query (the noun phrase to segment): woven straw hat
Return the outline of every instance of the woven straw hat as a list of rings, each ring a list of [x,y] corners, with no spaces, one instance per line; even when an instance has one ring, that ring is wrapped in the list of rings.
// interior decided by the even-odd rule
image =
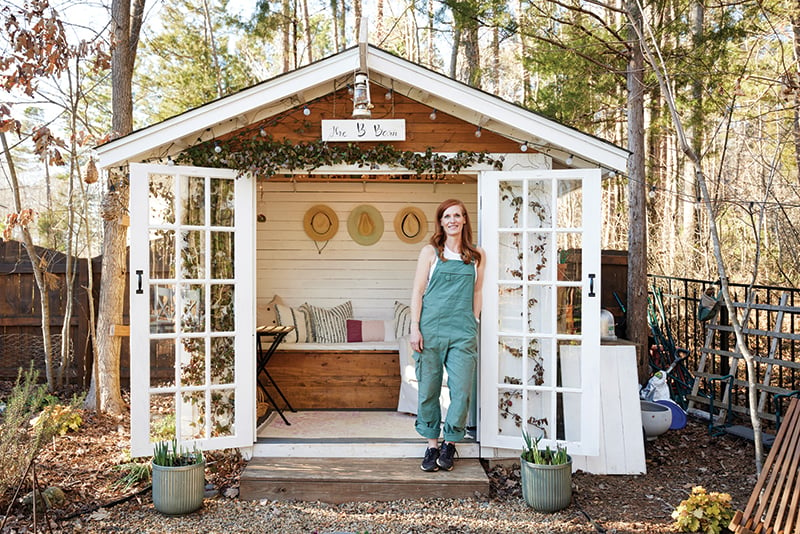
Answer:
[[[368,246],[378,242],[382,236],[384,231],[384,223],[383,218],[377,209],[370,205],[365,204],[356,207],[351,212],[348,218],[348,231],[352,239],[357,243],[361,245]]]
[[[328,241],[337,233],[339,222],[336,214],[333,209],[326,205],[315,205],[307,210],[305,214],[303,223],[306,234],[314,241]]]
[[[427,231],[427,221],[424,213],[421,209],[410,206],[402,209],[398,212],[394,220],[394,225],[395,231],[399,239],[404,242],[413,244],[421,241],[425,238]]]

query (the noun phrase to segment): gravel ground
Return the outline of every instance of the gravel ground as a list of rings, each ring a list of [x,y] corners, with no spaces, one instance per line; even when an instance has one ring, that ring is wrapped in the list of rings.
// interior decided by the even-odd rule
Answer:
[[[621,529],[602,527],[598,530],[573,506],[555,514],[540,514],[532,511],[521,499],[505,502],[476,499],[438,499],[429,501],[405,500],[382,503],[350,503],[339,505],[291,502],[223,500],[206,500],[204,507],[196,513],[180,517],[165,517],[154,510],[150,502],[131,503],[110,509],[102,509],[87,517],[62,526],[66,532],[165,533],[264,533],[287,534],[309,533],[320,534],[344,533],[363,534],[457,533],[462,534],[508,533],[521,534],[528,533],[651,532],[671,532],[667,525],[628,524]]]

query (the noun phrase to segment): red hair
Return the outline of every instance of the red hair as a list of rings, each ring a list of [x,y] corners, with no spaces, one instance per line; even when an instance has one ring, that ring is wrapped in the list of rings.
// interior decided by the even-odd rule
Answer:
[[[441,221],[445,211],[454,206],[459,206],[462,212],[464,219],[464,223],[461,234],[461,257],[464,262],[468,264],[474,262],[478,265],[482,259],[481,254],[472,242],[472,231],[470,219],[465,205],[462,201],[455,199],[449,199],[442,202],[438,207],[436,211],[436,228],[430,240],[430,244],[436,249],[438,257],[443,261],[446,261],[444,257],[444,248],[446,237]]]

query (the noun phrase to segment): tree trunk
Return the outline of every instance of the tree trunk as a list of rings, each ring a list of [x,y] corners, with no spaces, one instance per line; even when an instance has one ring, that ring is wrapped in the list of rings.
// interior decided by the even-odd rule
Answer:
[[[26,225],[19,224],[23,239],[22,241],[28,255],[40,297],[43,342],[45,357],[45,369],[48,391],[55,392],[55,378],[53,364],[52,338],[50,328],[50,311],[47,287],[42,270],[42,261],[37,252],[31,235]],[[6,160],[14,199],[15,212],[19,215],[23,211],[22,207],[16,170],[7,141],[5,132],[0,131],[0,142],[2,143],[3,153]]]
[[[470,18],[465,28],[464,37],[464,54],[467,68],[466,77],[466,82],[472,87],[480,89],[482,81],[481,66],[481,57],[480,48],[478,40],[478,23]]]
[[[307,43],[307,59],[309,64],[313,62],[313,45],[311,29],[310,17],[308,7],[308,0],[303,0],[304,24]]]
[[[122,324],[125,286],[127,273],[126,258],[127,227],[122,224],[122,217],[127,211],[129,198],[127,176],[122,173],[110,172],[108,190],[103,201],[104,234],[102,250],[102,262],[101,285],[96,336],[97,344],[97,359],[93,381],[86,402],[87,407],[97,406],[100,411],[112,414],[121,414],[124,407],[120,390],[120,359],[121,337],[111,335],[111,325]],[[113,0],[111,13],[115,46],[112,51],[112,131],[115,138],[132,132],[132,97],[131,82],[144,10],[145,0],[135,0],[131,10],[131,0]]]
[[[455,24],[453,36],[453,45],[451,51],[450,67],[450,71],[449,76],[454,79],[457,79],[457,62],[461,37],[461,28],[459,24]]]
[[[629,149],[631,153],[628,162],[629,185],[628,189],[629,209],[627,310],[626,319],[628,338],[636,344],[637,350],[638,371],[640,383],[645,383],[649,374],[647,351],[648,330],[647,317],[647,235],[646,202],[644,126],[644,82],[643,77],[644,61],[637,30],[629,26],[630,56],[627,75]],[[642,22],[641,13],[635,0],[631,0],[628,5],[631,16],[630,25],[636,24],[640,30]]]
[[[332,18],[333,25],[334,43],[334,48],[335,52],[339,52],[341,50],[340,46],[338,25],[339,21],[338,14],[338,0],[331,0]]]
[[[787,91],[791,91],[793,102],[794,117],[793,130],[795,149],[795,160],[797,169],[800,169],[800,0],[794,0],[791,18],[795,54],[794,58],[795,66],[794,72],[787,72],[786,77]],[[798,183],[800,183],[800,172],[798,172]]]
[[[520,47],[520,60],[523,79],[523,98],[522,103],[524,107],[530,105],[531,99],[531,86],[530,69],[526,68],[525,62],[528,54],[527,35],[527,31],[519,31]],[[518,23],[520,28],[527,28],[527,18],[525,12],[525,3],[520,0],[518,7],[519,16]]]
[[[283,24],[281,25],[283,54],[283,72],[288,72],[290,69],[292,64],[290,55],[292,49],[290,45],[290,25],[291,17],[289,0],[283,0],[282,2]]]

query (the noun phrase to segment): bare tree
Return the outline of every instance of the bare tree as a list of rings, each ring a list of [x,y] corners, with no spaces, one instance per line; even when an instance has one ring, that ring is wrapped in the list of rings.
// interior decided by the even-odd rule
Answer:
[[[655,74],[669,110],[683,152],[692,163],[705,208],[707,212],[717,269],[720,279],[721,291],[739,349],[745,362],[748,379],[748,400],[750,408],[750,418],[754,433],[756,471],[761,472],[763,453],[763,446],[760,420],[758,416],[757,379],[754,359],[745,341],[741,324],[729,291],[727,271],[722,253],[715,214],[708,188],[701,155],[693,148],[687,135],[668,79],[668,74],[660,57],[658,49],[648,44],[643,26],[637,23],[637,18],[641,5],[638,0],[633,0],[629,5],[628,16],[644,54]],[[647,33],[652,37],[652,32]],[[650,44],[654,41],[649,39]]]

